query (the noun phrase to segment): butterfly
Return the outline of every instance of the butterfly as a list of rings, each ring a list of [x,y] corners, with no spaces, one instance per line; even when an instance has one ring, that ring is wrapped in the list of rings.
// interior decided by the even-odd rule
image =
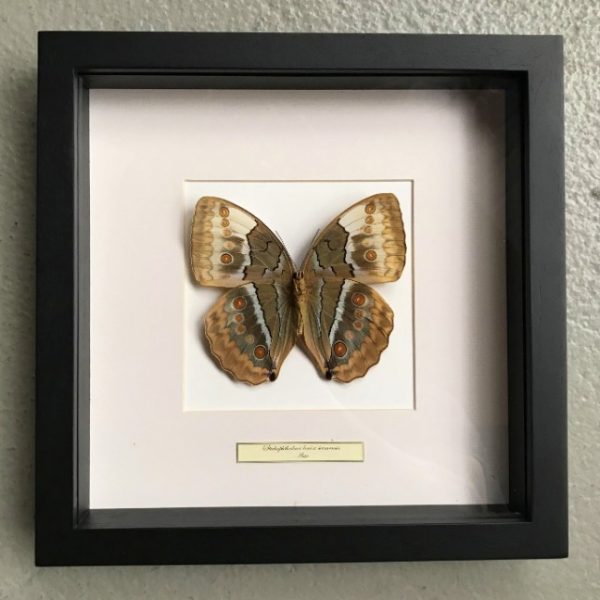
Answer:
[[[286,357],[297,341],[301,342],[322,376],[342,382],[349,382],[364,375],[375,364],[386,347],[393,327],[393,310],[369,284],[398,281],[405,264],[406,254],[405,234],[401,210],[396,196],[390,193],[380,193],[361,200],[340,214],[317,235],[298,271],[280,239],[261,221],[249,212],[229,201],[218,197],[201,197],[196,204],[191,233],[191,267],[195,280],[202,285],[229,288],[204,317],[204,331],[212,353],[222,368],[236,380],[255,385],[276,379]]]

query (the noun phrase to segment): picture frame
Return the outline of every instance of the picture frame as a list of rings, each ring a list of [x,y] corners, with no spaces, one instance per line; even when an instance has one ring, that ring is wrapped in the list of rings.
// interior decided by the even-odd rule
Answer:
[[[36,413],[36,565],[56,565],[265,563],[546,558],[568,555],[564,226],[563,71],[562,37],[556,36],[345,34],[40,32],[39,36],[38,135]],[[505,160],[509,487],[506,505],[337,506],[262,506],[90,509],[90,309],[89,94],[91,89],[349,89],[491,89],[505,91]]]

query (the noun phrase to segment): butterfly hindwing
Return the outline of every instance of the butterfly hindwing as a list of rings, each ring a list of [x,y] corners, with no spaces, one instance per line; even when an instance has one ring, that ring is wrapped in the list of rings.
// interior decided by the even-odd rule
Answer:
[[[269,279],[284,281],[290,281],[293,273],[293,264],[281,242],[271,230],[252,214],[227,200],[215,197],[202,197],[197,202],[192,225],[191,242],[191,259],[192,271],[196,280],[203,285],[221,287],[234,287],[244,283]]]
[[[378,293],[372,288],[364,284],[348,279],[333,279],[315,278],[307,281],[306,301],[302,311],[304,343],[317,367],[324,376],[343,382],[348,382],[364,375],[379,359],[381,353],[387,347],[390,334],[393,328],[393,311]]]
[[[278,281],[264,281],[260,283],[249,283],[230,290],[219,299],[206,315],[204,320],[205,334],[209,342],[211,351],[223,369],[232,375],[235,379],[251,384],[256,384],[275,379],[285,358],[295,343],[297,331],[297,313],[290,286]]]
[[[406,254],[405,233],[401,211],[396,195],[389,193],[383,193],[368,197],[350,207],[333,220],[317,237],[304,262],[303,271],[313,270],[319,276],[327,278],[347,278],[364,283],[380,283],[394,281],[399,278],[404,267]]]

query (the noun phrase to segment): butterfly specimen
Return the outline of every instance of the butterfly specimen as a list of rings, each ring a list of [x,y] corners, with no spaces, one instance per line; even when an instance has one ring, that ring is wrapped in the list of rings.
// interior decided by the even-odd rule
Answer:
[[[397,198],[392,193],[382,193],[365,198],[344,211],[317,235],[300,269],[296,269],[285,247],[276,235],[254,215],[227,200],[215,197],[201,197],[196,205],[191,234],[191,264],[194,277],[201,285],[230,288],[205,315],[204,327],[211,351],[223,369],[237,380],[252,384],[275,380],[285,359],[297,340],[301,341],[323,377],[346,383],[364,375],[375,364],[386,347],[393,327],[393,311],[378,293],[367,284],[396,281],[400,276],[405,265],[406,247],[402,215]]]

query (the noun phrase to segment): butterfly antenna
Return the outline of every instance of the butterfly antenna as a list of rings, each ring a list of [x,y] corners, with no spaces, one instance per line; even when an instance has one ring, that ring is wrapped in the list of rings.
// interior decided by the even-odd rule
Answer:
[[[319,229],[318,229],[312,239],[310,245],[311,249],[313,247],[315,242],[319,235],[321,230]]]
[[[275,230],[275,234],[290,259],[292,263],[294,272],[297,270],[295,264],[287,247],[281,235],[276,231]]]
[[[289,255],[289,252],[284,241],[282,237],[279,233],[280,232],[276,231],[275,234],[283,247]]]

